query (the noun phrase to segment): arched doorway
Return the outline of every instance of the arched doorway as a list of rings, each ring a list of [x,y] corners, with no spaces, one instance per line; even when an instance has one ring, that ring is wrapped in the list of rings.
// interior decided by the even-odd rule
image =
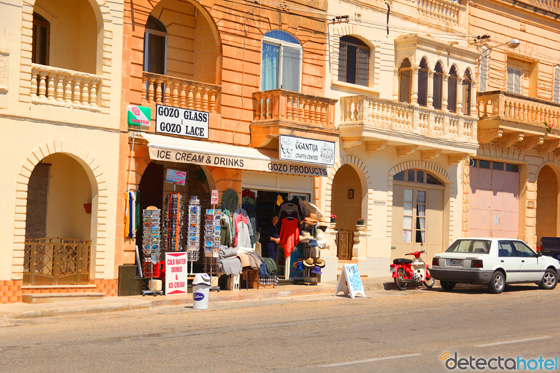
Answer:
[[[405,254],[413,251],[426,250],[425,258],[431,258],[434,254],[442,251],[444,235],[444,202],[445,186],[443,182],[434,175],[424,170],[416,169],[408,169],[393,175],[394,186],[393,191],[392,228],[391,253],[392,259],[405,257]]]
[[[337,255],[340,260],[348,260],[352,259],[353,239],[353,234],[356,229],[357,220],[362,216],[362,207],[364,196],[359,175],[351,165],[346,164],[340,167],[337,171],[333,179],[333,184],[331,201],[331,213],[336,215],[336,229],[338,230],[337,245]]]
[[[554,169],[547,165],[540,170],[537,181],[537,203],[536,222],[537,242],[540,242],[541,237],[556,237],[558,234],[558,195],[559,191],[558,186],[558,178]]]
[[[61,285],[88,284],[90,279],[91,247],[92,187],[87,174],[81,164],[68,155],[59,153],[48,156],[35,166],[28,183],[24,266],[24,285]]]

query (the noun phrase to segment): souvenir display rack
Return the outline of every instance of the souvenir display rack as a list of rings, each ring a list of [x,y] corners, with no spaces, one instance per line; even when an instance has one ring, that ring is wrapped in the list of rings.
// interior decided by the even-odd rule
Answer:
[[[192,196],[189,201],[188,212],[187,241],[187,260],[189,263],[189,274],[194,274],[193,269],[194,262],[199,261],[200,251],[200,231],[201,209],[200,202],[197,196]]]
[[[221,233],[220,221],[222,210],[213,208],[211,209],[206,209],[205,214],[204,244],[204,272],[211,276],[217,273],[217,261],[220,245],[220,231]],[[220,290],[220,287],[211,287],[211,290]]]
[[[143,272],[145,276],[149,272],[150,282],[150,290],[142,290],[142,295],[151,294],[156,295],[158,294],[163,295],[163,291],[153,291],[153,281],[154,267],[159,262],[160,254],[160,234],[161,214],[161,210],[154,207],[149,207],[143,210],[143,247],[144,261],[143,266],[144,270]]]
[[[182,251],[181,242],[182,242],[183,220],[184,211],[182,194],[174,192],[167,195],[165,204],[166,208],[165,215],[165,226],[163,238],[164,247],[167,252],[175,252]]]

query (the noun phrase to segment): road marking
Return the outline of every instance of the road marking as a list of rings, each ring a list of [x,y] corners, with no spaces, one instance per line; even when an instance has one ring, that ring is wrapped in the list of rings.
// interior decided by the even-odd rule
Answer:
[[[370,359],[364,360],[360,360],[348,362],[331,364],[324,365],[320,365],[320,367],[326,368],[331,367],[336,367],[348,365],[359,364],[363,363],[380,361],[394,359],[413,357],[421,356],[423,354],[409,354],[407,355],[401,355]]]
[[[552,338],[549,336],[542,336],[544,337],[539,337],[531,338],[516,340],[500,342],[493,343],[480,345],[476,345],[476,347],[487,347],[501,345],[519,343],[538,340],[548,339]]]

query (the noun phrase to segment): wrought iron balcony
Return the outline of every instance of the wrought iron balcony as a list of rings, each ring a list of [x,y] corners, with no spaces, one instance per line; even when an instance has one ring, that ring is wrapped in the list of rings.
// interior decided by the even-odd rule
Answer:
[[[334,124],[334,112],[336,100],[278,89],[269,91],[253,92],[253,120],[251,124],[252,147],[266,147],[274,139],[283,134],[292,134],[296,136],[309,137],[313,133],[313,138],[318,139],[334,141],[338,140],[338,131]]]
[[[397,154],[407,154],[418,149],[426,154],[444,154],[461,156],[467,154],[475,154],[477,147],[477,119],[473,117],[386,99],[360,95],[361,96],[349,96],[341,98],[341,118],[339,127],[344,148],[348,148],[365,144],[368,151],[378,150],[387,145],[398,147]]]
[[[100,107],[100,93],[102,78],[101,76],[92,74],[37,64],[32,64],[31,87],[31,96],[32,102],[69,107],[98,110]]]
[[[546,100],[538,99],[501,91],[491,91],[477,94],[477,104],[479,119],[479,142],[486,143],[496,140],[500,146],[510,146],[516,144],[523,149],[538,147],[540,151],[553,150],[557,149],[560,144],[560,137],[554,134],[556,126],[560,126],[560,104],[556,104]]]

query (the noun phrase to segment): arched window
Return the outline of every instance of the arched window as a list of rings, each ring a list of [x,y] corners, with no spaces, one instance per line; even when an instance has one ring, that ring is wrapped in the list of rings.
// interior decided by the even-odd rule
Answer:
[[[471,77],[470,70],[466,70],[463,80],[462,85],[462,113],[465,115],[470,115],[471,113],[470,108],[471,110],[471,103],[472,95],[471,97],[472,87],[472,81]]]
[[[449,72],[448,83],[448,106],[447,108],[449,112],[456,112],[457,102],[457,87],[458,79],[456,67],[452,66]]]
[[[428,81],[428,67],[427,62],[425,58],[423,58],[420,63],[418,73],[418,104],[421,106],[427,106]]]
[[[277,30],[269,31],[263,38],[262,47],[261,82],[262,91],[278,89],[300,92],[301,80],[302,47],[296,38],[285,32]]]
[[[437,185],[444,185],[442,181],[441,181],[435,176],[428,172],[422,170],[414,169],[407,169],[409,170],[402,171],[394,175],[393,178],[394,181],[399,181],[412,182],[424,184]]]
[[[405,59],[401,64],[399,68],[399,102],[405,102],[410,103],[411,101],[412,73],[411,64],[409,60]]]
[[[436,65],[433,78],[433,107],[436,109],[442,109],[442,102],[443,80],[443,70],[442,66],[439,61]]]
[[[49,54],[50,32],[50,23],[38,13],[34,12],[33,15],[33,28],[32,51],[32,63],[47,65],[49,64]]]
[[[366,86],[368,86],[369,74],[369,59],[370,51],[367,45],[358,39],[350,36],[343,36],[340,38],[339,53],[339,61],[338,80],[344,82]]]
[[[167,37],[167,32],[165,26],[157,19],[155,17],[149,16],[145,29],[144,52],[144,71],[163,75],[166,74],[166,67]]]
[[[481,51],[480,74],[480,86],[479,88],[480,92],[484,92],[488,90],[488,84],[489,62],[489,57],[490,51],[488,47],[484,46],[482,46]]]
[[[560,65],[556,65],[554,68],[554,72],[553,91],[553,101],[557,103],[560,103]]]

